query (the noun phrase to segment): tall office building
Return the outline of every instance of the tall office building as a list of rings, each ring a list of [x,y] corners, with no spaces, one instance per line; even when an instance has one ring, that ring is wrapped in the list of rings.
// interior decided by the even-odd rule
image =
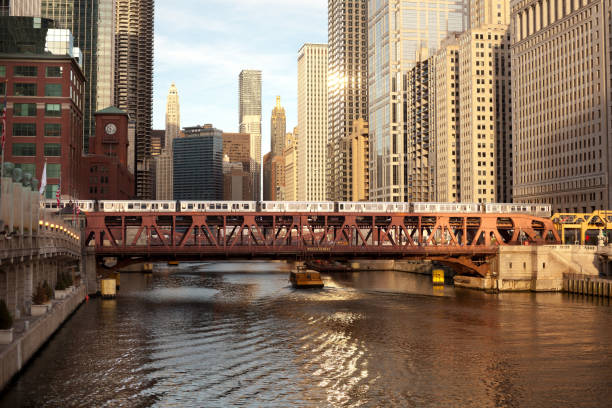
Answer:
[[[420,56],[432,55],[449,32],[459,32],[468,28],[468,3],[464,0],[457,0],[446,2],[431,0],[420,2],[410,2],[403,0],[384,0],[371,3],[371,7],[368,11],[368,86],[370,158],[370,199],[378,201],[407,201],[408,192],[407,167],[407,155],[408,135],[404,128],[404,111],[409,107],[402,97],[407,85],[407,73],[417,62]]]
[[[276,105],[273,109],[271,116],[271,152],[273,156],[281,156],[285,145],[286,125],[286,118],[285,109],[281,105],[280,100],[280,96],[276,96]]]
[[[32,17],[41,17],[41,0],[0,0],[0,16],[9,16]]]
[[[223,148],[222,131],[209,125],[184,128],[185,137],[175,139],[173,143],[173,197],[178,200],[223,200]]]
[[[429,156],[434,165],[433,201],[442,202],[460,202],[460,164],[459,116],[460,112],[459,85],[459,51],[458,34],[452,34],[445,40],[436,54],[431,57],[430,90],[433,97],[430,106],[431,113],[430,120],[430,138],[433,151]]]
[[[569,211],[588,212],[598,209],[610,209],[612,205],[612,190],[610,184],[612,177],[612,75],[611,47],[612,37],[612,2],[608,0],[587,0],[563,2],[549,0],[537,1],[529,0],[521,2],[512,2],[512,101],[514,140],[513,147],[514,169],[514,199],[519,202],[550,203],[554,211]]]
[[[327,44],[307,44],[301,47],[298,54],[298,141],[297,165],[298,201],[321,201],[326,200],[326,166],[327,124]]]
[[[115,49],[116,56],[115,63],[115,92],[116,106],[127,112],[134,123],[135,134],[134,147],[134,155],[136,187],[136,197],[143,199],[151,199],[153,194],[151,154],[152,92],[154,0],[116,0]]]
[[[254,189],[254,200],[261,200],[261,166],[262,162],[261,151],[261,71],[257,70],[242,70],[239,75],[239,133],[250,133],[251,146],[250,150],[251,158],[251,162],[250,169],[254,177],[253,183]]]
[[[168,92],[166,108],[166,125],[164,138],[165,147],[159,156],[155,157],[155,189],[156,199],[161,200],[169,200],[173,199],[173,165],[172,144],[174,139],[178,137],[180,126],[180,108],[178,91],[174,83],[172,83]],[[155,155],[156,146],[154,146],[152,137],[152,155]]]
[[[327,151],[328,161],[326,167],[327,199],[332,200],[347,201],[350,194],[346,189],[349,169],[351,165],[350,158],[343,155],[344,151],[341,147],[341,141],[350,135],[354,120],[361,119],[368,121],[368,104],[367,63],[368,59],[367,36],[367,25],[368,13],[366,0],[328,0],[328,144]]]
[[[74,45],[80,48],[82,55],[81,63],[86,78],[84,107],[83,112],[84,136],[84,151],[88,151],[89,138],[95,136],[95,112],[114,105],[114,86],[113,82],[115,62],[114,57],[114,0],[41,0],[40,5],[40,16],[55,20],[57,28],[70,30],[74,37]]]

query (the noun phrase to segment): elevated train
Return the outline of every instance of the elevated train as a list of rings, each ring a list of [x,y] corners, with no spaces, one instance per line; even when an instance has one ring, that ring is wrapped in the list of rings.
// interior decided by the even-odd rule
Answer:
[[[107,212],[139,212],[143,211],[156,212],[266,212],[276,213],[289,212],[324,213],[328,212],[347,213],[492,213],[521,213],[541,217],[551,217],[551,206],[547,204],[495,203],[447,203],[425,202],[326,202],[288,201],[218,201],[158,200],[154,201],[132,200],[103,200],[97,201],[78,200],[74,201],[60,200],[60,208],[64,208],[71,203],[77,205],[84,213],[96,211]],[[45,200],[40,206],[49,209],[57,209],[57,200]]]

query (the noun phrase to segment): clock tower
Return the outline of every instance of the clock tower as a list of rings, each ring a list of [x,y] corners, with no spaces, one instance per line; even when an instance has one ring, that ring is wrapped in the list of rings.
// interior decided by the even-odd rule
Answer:
[[[90,139],[90,154],[100,155],[104,155],[116,158],[123,166],[128,166],[128,149],[129,145],[128,138],[128,114],[120,109],[113,107],[109,107],[95,113],[96,136]]]
[[[95,113],[95,137],[90,138],[88,154],[83,157],[85,169],[81,175],[83,184],[87,186],[87,191],[82,199],[107,200],[120,200],[129,199],[135,196],[135,189],[134,176],[131,170],[129,156],[128,121],[129,117],[127,113],[115,107],[109,107]],[[130,153],[133,159],[133,148]]]

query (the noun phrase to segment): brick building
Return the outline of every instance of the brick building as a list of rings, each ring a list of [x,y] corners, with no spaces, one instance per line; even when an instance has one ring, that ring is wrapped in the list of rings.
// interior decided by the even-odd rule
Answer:
[[[7,94],[6,144],[5,161],[14,163],[17,167],[41,180],[45,160],[47,164],[47,187],[45,193],[46,198],[54,198],[61,181],[61,198],[80,198],[85,191],[79,181],[82,170],[83,115],[82,115],[85,78],[81,69],[73,57],[60,55],[14,54],[0,53],[0,100],[4,101]]]
[[[81,184],[87,188],[82,198],[86,199],[109,200],[119,200],[133,198],[135,189],[133,175],[128,169],[128,113],[112,106],[95,113],[95,137],[90,138],[89,145],[89,154],[83,158],[83,170]]]

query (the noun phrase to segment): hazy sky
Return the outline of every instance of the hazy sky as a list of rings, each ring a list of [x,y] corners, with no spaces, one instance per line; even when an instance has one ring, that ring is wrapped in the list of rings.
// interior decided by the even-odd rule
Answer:
[[[275,96],[279,94],[287,116],[287,132],[297,125],[297,52],[304,43],[327,43],[327,0],[164,0],[155,3],[154,102],[153,125],[155,129],[165,129],[165,107],[168,90],[173,80],[178,88],[180,103],[181,127],[211,123],[216,127],[226,132],[238,132],[238,75],[242,69],[258,69],[262,71],[262,155],[270,151],[270,116],[275,103]]]

